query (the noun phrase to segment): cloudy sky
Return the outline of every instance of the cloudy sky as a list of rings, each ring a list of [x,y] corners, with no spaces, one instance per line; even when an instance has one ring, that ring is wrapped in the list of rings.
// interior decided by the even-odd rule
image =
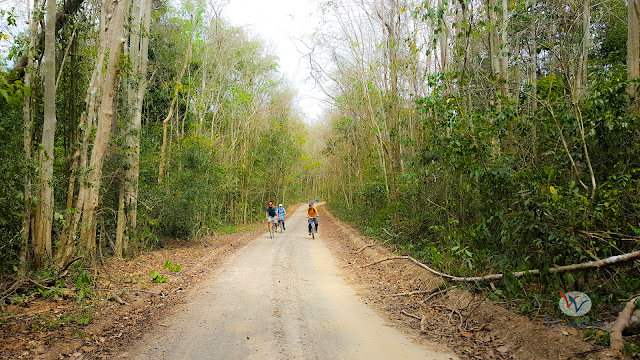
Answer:
[[[318,0],[231,0],[224,11],[224,16],[234,25],[243,26],[274,46],[276,55],[280,58],[280,71],[286,73],[293,84],[298,90],[300,107],[307,117],[306,122],[311,123],[316,121],[322,107],[322,100],[325,98],[319,89],[315,87],[312,79],[308,79],[308,71],[304,60],[299,50],[304,50],[304,45],[298,40],[311,33],[319,26],[317,12]]]
[[[242,26],[268,43],[279,58],[280,71],[286,74],[292,84],[298,91],[299,107],[306,114],[306,123],[314,123],[320,114],[325,98],[320,89],[315,86],[313,80],[308,78],[308,70],[300,52],[305,50],[304,45],[299,40],[312,33],[319,26],[318,7],[320,0],[228,0],[229,4],[225,7],[223,16],[233,25]],[[20,26],[10,29],[13,37],[26,26],[27,0],[0,0],[0,9],[8,10],[15,6],[14,14],[17,18]],[[5,56],[12,41],[0,39],[0,55]],[[6,27],[6,19],[0,19],[0,26]]]

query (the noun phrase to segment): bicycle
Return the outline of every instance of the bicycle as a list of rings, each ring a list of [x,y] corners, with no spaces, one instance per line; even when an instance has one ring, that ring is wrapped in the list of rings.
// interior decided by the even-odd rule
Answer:
[[[317,233],[317,227],[316,223],[317,219],[315,218],[308,218],[308,222],[310,226],[311,230],[310,231],[312,238],[313,239],[315,239],[315,233]]]
[[[275,235],[276,231],[276,221],[272,221],[272,223],[270,229],[270,238],[273,239]]]

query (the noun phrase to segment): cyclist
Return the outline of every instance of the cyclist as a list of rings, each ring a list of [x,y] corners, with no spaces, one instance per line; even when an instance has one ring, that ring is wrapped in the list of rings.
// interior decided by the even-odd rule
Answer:
[[[318,226],[318,219],[317,221],[318,214],[317,210],[314,205],[313,201],[312,200],[309,204],[309,208],[307,210],[308,225],[309,235],[311,235],[312,229],[312,224],[315,224],[315,232],[317,232]]]
[[[269,201],[268,205],[266,209],[265,217],[268,223],[268,231],[272,230],[271,229],[271,225],[272,223],[277,224],[277,212],[275,207],[272,201]],[[277,232],[277,227],[275,228],[276,232]]]
[[[284,223],[286,212],[282,204],[279,204],[279,206],[277,210],[277,212],[279,220],[280,221],[282,222],[282,229],[284,232],[285,228],[285,223]]]
[[[315,203],[318,203],[319,202],[319,198],[320,197],[316,196],[315,201]]]

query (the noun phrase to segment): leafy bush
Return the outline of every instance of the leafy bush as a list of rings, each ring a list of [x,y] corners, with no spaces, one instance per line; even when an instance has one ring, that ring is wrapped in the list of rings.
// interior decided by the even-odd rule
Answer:
[[[152,279],[153,282],[158,283],[164,283],[168,282],[168,279],[160,274],[159,272],[155,270],[151,270],[149,275]]]

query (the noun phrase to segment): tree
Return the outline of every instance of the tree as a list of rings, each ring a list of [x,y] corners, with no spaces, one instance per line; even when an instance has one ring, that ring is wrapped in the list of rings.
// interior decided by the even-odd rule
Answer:
[[[630,82],[628,89],[628,93],[633,103],[637,103],[636,99],[638,90],[638,85],[636,81],[640,76],[640,1],[636,0],[628,0],[628,27],[627,60],[628,79]]]
[[[52,181],[53,177],[54,147],[56,123],[56,91],[55,80],[56,76],[55,67],[55,33],[56,5],[55,0],[47,0],[46,11],[45,34],[44,71],[44,121],[42,131],[41,149],[39,156],[40,167],[39,178],[40,195],[36,215],[35,242],[34,258],[36,267],[43,267],[47,259],[52,259],[51,235],[53,216],[54,198]]]
[[[100,184],[102,177],[102,168],[105,156],[105,152],[109,141],[113,114],[113,101],[115,94],[115,86],[117,79],[117,62],[124,42],[123,37],[124,21],[129,1],[121,0],[108,4],[103,4],[101,18],[103,23],[109,21],[102,26],[101,37],[104,42],[104,52],[109,54],[105,65],[104,76],[101,82],[101,92],[100,107],[97,118],[95,137],[92,148],[87,179],[88,186],[85,187],[85,198],[82,205],[82,223],[80,237],[81,248],[89,254],[94,255],[96,243],[97,210],[99,198]]]

